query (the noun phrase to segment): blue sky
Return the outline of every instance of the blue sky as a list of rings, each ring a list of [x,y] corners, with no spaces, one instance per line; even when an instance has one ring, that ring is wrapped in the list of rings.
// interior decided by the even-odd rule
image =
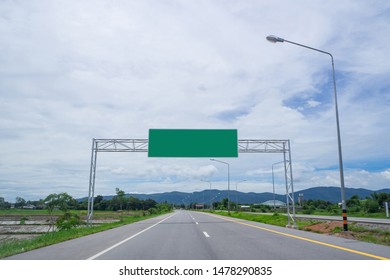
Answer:
[[[67,192],[75,197],[88,196],[91,138],[147,138],[149,128],[177,128],[238,129],[239,139],[290,139],[291,143],[295,190],[322,185],[339,186],[336,128],[330,58],[326,55],[286,43],[271,44],[264,38],[271,34],[332,53],[335,64],[346,187],[375,189],[390,188],[390,135],[388,131],[390,114],[390,67],[388,39],[390,35],[390,5],[388,1],[352,1],[347,0],[313,1],[193,1],[57,0],[9,1],[0,1],[0,196],[12,202],[17,195],[29,199],[43,198],[51,193]],[[145,154],[99,154],[96,194],[112,194],[117,186],[128,192],[196,191],[210,187],[203,180],[212,181],[212,188],[226,188],[226,167],[206,159],[148,159]],[[231,164],[231,179],[233,183],[243,180],[239,185],[242,191],[266,192],[272,190],[271,164],[282,160],[281,155],[240,155],[239,159],[224,159]],[[277,193],[283,193],[283,182],[277,179]]]

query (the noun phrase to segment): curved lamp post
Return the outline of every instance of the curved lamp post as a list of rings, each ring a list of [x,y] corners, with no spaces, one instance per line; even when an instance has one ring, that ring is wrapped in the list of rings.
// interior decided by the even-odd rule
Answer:
[[[342,153],[341,140],[340,131],[339,118],[338,107],[337,96],[336,85],[334,65],[334,60],[332,54],[328,52],[314,48],[301,44],[294,42],[278,37],[274,35],[270,35],[265,38],[269,41],[273,43],[282,42],[280,43],[286,42],[292,44],[312,50],[326,54],[330,56],[332,64],[332,72],[334,92],[335,108],[336,120],[337,130],[338,148],[339,166],[340,176],[341,192],[343,219],[343,225],[344,231],[348,231],[347,217],[346,200],[344,180],[343,162],[342,157]]]

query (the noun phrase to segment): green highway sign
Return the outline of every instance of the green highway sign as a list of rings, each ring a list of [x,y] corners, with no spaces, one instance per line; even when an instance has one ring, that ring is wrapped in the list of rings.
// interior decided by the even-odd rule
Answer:
[[[238,138],[236,129],[149,129],[148,152],[148,156],[151,157],[238,157]]]

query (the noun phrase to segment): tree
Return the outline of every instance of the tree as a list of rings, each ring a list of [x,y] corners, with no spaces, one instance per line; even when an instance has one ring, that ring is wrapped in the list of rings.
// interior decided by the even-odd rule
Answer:
[[[354,195],[349,200],[348,199],[346,203],[349,212],[360,212],[361,208],[361,206],[360,197],[358,195]]]
[[[104,201],[104,197],[101,195],[99,195],[95,197],[94,200],[94,210],[104,210],[106,209],[101,209],[104,204],[103,201]]]
[[[141,210],[143,207],[142,201],[139,199],[132,196],[131,196],[127,199],[126,208],[128,210]]]
[[[218,202],[214,202],[212,203],[213,209],[221,210],[222,209],[221,202],[217,201]]]
[[[172,211],[172,205],[167,203],[166,201],[165,203],[161,203],[157,204],[157,208],[160,213],[163,213]]]
[[[88,208],[88,200],[89,199],[85,198],[83,200],[78,202],[77,205],[77,209],[80,210],[87,210]],[[95,208],[95,203],[94,205],[94,210]]]
[[[46,208],[48,211],[50,219],[49,220],[49,225],[48,233],[52,228],[54,232],[54,225],[55,221],[53,216],[53,212],[56,207],[58,198],[58,195],[54,193],[55,194],[50,194],[44,199],[44,203],[46,206]]]
[[[24,199],[21,197],[16,197],[15,209],[16,208],[20,208],[26,205],[26,203],[25,199]]]
[[[377,200],[380,207],[384,207],[384,202],[390,202],[390,194],[386,193],[380,193],[378,194],[378,198]]]
[[[61,211],[66,212],[70,209],[76,208],[75,207],[75,200],[73,197],[66,193],[60,193],[57,198],[58,200],[58,206]]]
[[[146,199],[148,200],[144,200],[144,209],[147,210],[152,209],[150,208],[155,208],[157,204],[157,202],[155,200],[151,199]]]
[[[364,208],[366,213],[374,213],[379,212],[380,209],[378,201],[371,199],[367,199],[364,204]]]
[[[119,189],[120,188],[116,188],[116,197],[115,197],[119,204],[119,209],[122,210],[124,204],[126,199],[125,198],[125,193],[124,191]]]
[[[104,198],[102,195],[98,195],[94,200],[94,204],[98,204],[102,202]]]
[[[368,202],[368,206],[366,208],[368,209],[370,205],[372,207],[371,211],[373,211],[375,207],[374,204],[375,201],[378,205],[378,208],[383,208],[384,206],[384,202],[389,202],[390,200],[390,194],[386,193],[372,193],[368,198],[367,196],[367,201],[370,200],[372,201],[370,202]]]
[[[6,202],[4,198],[2,197],[0,197],[0,209],[6,209],[10,208],[10,203]]]
[[[223,208],[226,209],[228,208],[228,200],[229,202],[228,198],[223,198],[221,203],[222,203]]]
[[[62,193],[58,194],[54,193],[47,196],[44,200],[45,204],[50,216],[50,226],[48,230],[49,232],[52,228],[54,232],[54,223],[59,230],[69,229],[78,226],[80,223],[80,219],[78,215],[69,212],[70,209],[75,208],[76,202],[73,197],[66,193]],[[56,208],[62,211],[63,215],[59,217],[56,221],[54,220],[53,213]]]

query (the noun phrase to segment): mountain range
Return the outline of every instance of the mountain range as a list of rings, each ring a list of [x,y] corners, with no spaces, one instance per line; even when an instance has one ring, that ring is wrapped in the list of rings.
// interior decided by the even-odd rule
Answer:
[[[241,192],[222,190],[212,189],[189,193],[176,191],[172,192],[157,193],[151,194],[135,194],[130,193],[126,194],[127,197],[132,196],[142,200],[152,199],[159,203],[164,202],[172,204],[177,204],[204,203],[209,204],[210,202],[220,201],[224,198],[230,197],[230,201],[242,204],[251,204],[262,203],[269,200],[273,200],[273,193],[270,192],[258,193],[251,192],[247,193]],[[303,200],[323,200],[336,203],[341,201],[341,192],[339,187],[325,186],[320,186],[294,192],[295,201],[297,201],[299,195],[303,196]],[[390,189],[383,189],[375,191],[361,188],[345,188],[346,198],[348,199],[355,195],[359,196],[362,200],[374,193],[390,193]],[[275,194],[275,200],[286,201],[286,195]],[[110,196],[104,196],[104,199],[112,199],[114,195]]]

